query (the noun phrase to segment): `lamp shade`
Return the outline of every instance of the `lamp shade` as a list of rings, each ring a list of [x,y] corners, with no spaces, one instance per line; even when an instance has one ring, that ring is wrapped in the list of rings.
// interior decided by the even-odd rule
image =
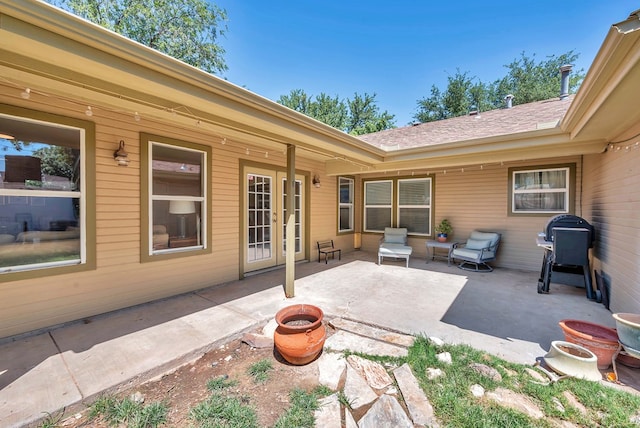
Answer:
[[[195,213],[195,205],[194,201],[172,200],[169,206],[169,214],[190,214]]]

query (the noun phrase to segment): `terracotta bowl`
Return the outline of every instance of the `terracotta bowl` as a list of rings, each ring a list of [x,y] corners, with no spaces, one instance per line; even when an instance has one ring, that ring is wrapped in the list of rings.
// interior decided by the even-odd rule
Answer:
[[[559,324],[564,333],[566,341],[583,346],[591,351],[597,356],[599,369],[606,369],[611,365],[613,356],[619,347],[618,335],[615,329],[586,321],[566,319],[559,322]]]

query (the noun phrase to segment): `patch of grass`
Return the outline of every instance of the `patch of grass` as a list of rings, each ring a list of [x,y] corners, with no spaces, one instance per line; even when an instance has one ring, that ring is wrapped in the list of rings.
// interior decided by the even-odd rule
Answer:
[[[47,416],[44,419],[38,426],[38,428],[56,428],[61,425],[59,425],[61,421],[63,414],[62,412],[56,414],[52,414],[48,412],[46,412]]]
[[[242,428],[258,428],[258,420],[256,412],[252,407],[242,404],[242,402],[236,398],[215,393],[205,401],[199,404],[190,411],[190,418],[196,422],[198,427],[205,428],[223,427]]]
[[[111,425],[119,425],[131,428],[144,428],[157,427],[165,423],[167,415],[168,409],[164,403],[158,402],[154,402],[147,405],[137,402],[128,398],[119,399],[111,396],[101,396],[91,407],[89,418],[92,419],[101,416]]]
[[[274,428],[289,428],[293,427],[300,428],[313,428],[315,425],[315,418],[313,412],[319,408],[318,399],[315,392],[309,393],[301,389],[297,388],[290,392],[289,398],[291,405],[285,414],[281,415],[274,426]]]
[[[224,375],[211,379],[207,382],[207,389],[213,392],[222,391],[228,388],[235,386],[238,382],[235,380],[229,380],[227,375]]]
[[[344,392],[342,390],[337,393],[337,397],[340,404],[349,409],[353,409],[352,405],[354,400],[349,400],[349,399]]]
[[[263,359],[251,365],[247,370],[248,374],[253,377],[255,383],[265,383],[269,379],[270,373],[273,369],[273,365],[271,359]]]
[[[325,397],[330,395],[334,392],[328,387],[324,385],[319,385],[314,388],[313,393],[318,397]]]
[[[493,427],[498,426],[521,427],[551,427],[550,418],[567,421],[580,426],[631,426],[630,419],[640,408],[640,397],[594,382],[571,378],[547,385],[537,384],[525,370],[526,365],[514,364],[465,345],[444,345],[438,348],[425,337],[417,337],[414,343],[409,349],[407,360],[431,403],[442,425],[449,426],[469,426],[469,421],[473,421],[473,427]],[[546,417],[538,420],[530,418],[523,413],[503,407],[488,400],[475,398],[469,391],[472,384],[479,384],[488,392],[499,387],[509,389],[534,401]],[[493,380],[486,376],[482,376],[470,367],[470,363],[482,363],[497,370],[502,375],[502,380]],[[569,391],[589,410],[585,416],[570,405],[562,393]],[[439,368],[446,374],[436,379],[430,381],[425,374],[428,367]],[[446,350],[453,356],[451,365],[439,361],[435,355]],[[558,401],[565,407],[565,411],[559,410],[556,405]]]

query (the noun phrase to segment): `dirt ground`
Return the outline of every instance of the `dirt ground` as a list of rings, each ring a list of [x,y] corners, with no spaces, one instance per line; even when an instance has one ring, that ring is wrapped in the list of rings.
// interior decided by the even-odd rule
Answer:
[[[289,393],[296,387],[310,391],[318,385],[318,371],[317,360],[301,367],[288,364],[273,348],[260,349],[252,348],[238,339],[230,342],[220,348],[207,353],[197,360],[159,378],[117,394],[118,397],[126,397],[139,392],[144,398],[144,404],[155,402],[165,402],[169,408],[166,427],[177,427],[196,425],[189,418],[190,410],[208,397],[207,383],[210,379],[226,375],[231,380],[236,380],[238,384],[229,389],[230,393],[255,409],[260,427],[270,427],[274,425],[279,416],[289,408]],[[88,420],[89,408],[81,413],[66,418],[61,425],[65,427],[90,427],[105,428],[110,426],[103,420]],[[248,367],[263,359],[270,359],[273,365],[269,380],[262,384],[254,382],[253,378],[247,374]],[[328,335],[331,329],[327,328]]]

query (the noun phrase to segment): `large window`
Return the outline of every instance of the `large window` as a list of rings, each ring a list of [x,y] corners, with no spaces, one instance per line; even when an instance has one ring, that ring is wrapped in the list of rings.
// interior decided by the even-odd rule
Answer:
[[[383,232],[385,227],[406,227],[411,235],[431,235],[432,211],[431,207],[432,179],[425,177],[423,178],[402,178],[386,180],[365,181],[364,186],[364,230],[371,232]]]
[[[338,184],[339,189],[338,194],[339,199],[338,204],[338,232],[349,232],[354,230],[354,179],[343,177],[339,177]]]
[[[562,167],[527,169],[510,169],[511,197],[511,213],[542,214],[551,214],[570,213],[571,187],[573,172],[573,168],[569,166]]]
[[[427,178],[421,178],[419,179],[404,179],[398,180],[398,226],[407,228],[409,233],[424,235],[429,235],[431,232],[430,228],[431,208],[431,180]]]
[[[153,255],[198,250],[207,248],[207,222],[202,220],[207,218],[207,178],[208,153],[205,148],[200,149],[194,146],[175,144],[161,137],[143,137],[148,148],[149,170],[149,229],[148,254]]]
[[[393,182],[390,180],[382,181],[368,181],[364,183],[364,231],[384,232],[385,227],[392,227],[392,220]]]
[[[31,116],[27,117],[0,113],[0,273],[5,274],[14,272],[31,271],[48,268],[63,268],[67,266],[84,265],[87,269],[87,214],[86,145],[87,133],[93,138],[93,125],[84,122],[16,108],[11,110]],[[43,121],[37,117],[48,118]],[[61,122],[50,122],[57,119]]]

